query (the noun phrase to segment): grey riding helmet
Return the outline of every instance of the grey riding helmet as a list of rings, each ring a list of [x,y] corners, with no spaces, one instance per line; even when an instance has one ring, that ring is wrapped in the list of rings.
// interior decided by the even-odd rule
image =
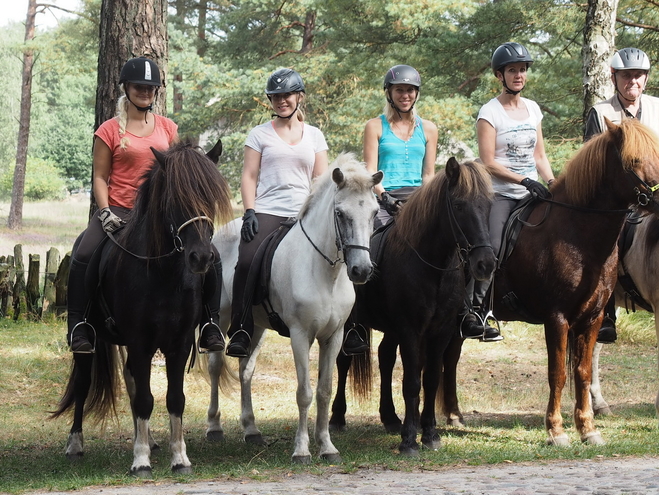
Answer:
[[[614,72],[620,70],[642,70],[649,71],[651,67],[650,61],[646,53],[641,50],[636,48],[628,47],[629,48],[624,48],[616,52],[612,58],[610,66],[613,73]]]
[[[161,87],[161,80],[160,71],[156,63],[145,57],[138,57],[129,60],[125,63],[121,71],[119,82],[121,84],[126,82],[135,84],[156,86]]]
[[[305,92],[304,82],[299,74],[294,70],[285,68],[274,71],[269,77],[267,81],[265,92],[268,96],[275,94]]]
[[[520,62],[525,62],[527,65],[527,69],[533,62],[533,60],[527,49],[519,43],[515,42],[508,42],[499,46],[494,52],[491,59],[491,67],[495,75],[507,65]]]

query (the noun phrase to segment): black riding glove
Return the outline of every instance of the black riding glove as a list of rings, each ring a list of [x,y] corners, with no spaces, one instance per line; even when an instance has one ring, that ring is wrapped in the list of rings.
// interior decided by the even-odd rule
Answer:
[[[254,238],[258,230],[258,221],[256,217],[254,209],[247,209],[243,217],[243,222],[241,230],[241,236],[244,242],[251,242]]]
[[[385,209],[389,215],[394,216],[399,212],[401,204],[400,200],[397,200],[387,192],[382,192],[380,202]]]
[[[530,192],[532,196],[543,199],[549,196],[549,192],[547,188],[539,182],[529,178],[525,178],[519,183],[522,185]]]

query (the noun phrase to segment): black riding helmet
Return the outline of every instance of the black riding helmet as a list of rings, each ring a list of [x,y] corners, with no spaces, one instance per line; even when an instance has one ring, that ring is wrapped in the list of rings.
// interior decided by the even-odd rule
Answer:
[[[145,57],[139,57],[128,60],[121,70],[119,82],[121,84],[130,83],[134,84],[156,86],[158,89],[161,85],[161,80],[160,71],[156,63]],[[152,110],[152,103],[146,107],[141,107],[134,104],[130,99],[126,90],[126,98],[140,111],[146,112]]]
[[[390,90],[393,85],[400,84],[408,84],[417,88],[417,99],[421,84],[420,75],[416,69],[408,65],[397,65],[390,68],[385,75],[383,86],[386,93],[386,97],[388,102],[394,110],[396,110],[400,117],[400,113],[408,113],[413,110],[414,104],[408,112],[403,112],[396,107],[391,96]]]
[[[294,70],[286,68],[282,68],[274,71],[267,80],[265,92],[269,100],[272,100],[272,95],[276,94],[295,93],[305,93],[304,83],[299,73]],[[299,107],[299,103],[291,113],[291,114],[285,117],[282,117],[273,113],[273,117],[288,119],[291,119],[296,113]]]
[[[495,75],[501,71],[503,75],[503,70],[507,65],[520,62],[525,62],[527,68],[534,62],[528,51],[524,46],[516,42],[508,42],[499,46],[493,53],[491,61],[491,66]],[[503,84],[506,90],[510,94],[517,94],[521,91],[512,91],[507,87],[504,76]]]

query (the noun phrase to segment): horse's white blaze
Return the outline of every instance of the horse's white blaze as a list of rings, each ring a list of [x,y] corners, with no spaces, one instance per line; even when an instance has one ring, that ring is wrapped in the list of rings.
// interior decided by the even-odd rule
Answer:
[[[329,406],[332,390],[332,371],[341,346],[343,326],[355,301],[354,287],[349,275],[357,278],[356,283],[363,283],[373,270],[368,250],[349,248],[346,253],[337,250],[337,240],[346,245],[369,247],[373,225],[373,217],[378,207],[371,188],[376,182],[361,168],[342,168],[342,173],[333,175],[335,183],[326,177],[315,186],[313,201],[302,216],[302,224],[313,244],[307,238],[298,222],[281,242],[273,258],[269,297],[273,307],[289,328],[298,384],[296,395],[299,413],[298,428],[295,439],[294,458],[306,458],[310,456],[309,446],[308,415],[313,396],[309,373],[309,355],[311,346],[316,339],[320,346],[319,377],[316,393],[317,409],[315,436],[320,455],[338,455],[338,451],[331,442],[328,428]],[[251,381],[265,329],[270,326],[267,316],[261,307],[253,307],[255,326],[251,356],[240,361],[241,401],[241,421],[246,438],[260,438],[261,434],[255,424],[251,395]],[[237,261],[241,222],[239,218],[222,228],[215,237],[214,242],[222,257],[224,267],[221,322],[224,328],[230,323],[230,306],[235,265]],[[212,393],[209,411],[217,409],[217,395]],[[318,251],[333,261],[338,258],[346,262],[332,265]],[[210,363],[221,359],[211,353],[208,357]],[[342,226],[342,235],[336,232],[336,223]],[[335,221],[335,211],[340,211],[340,217]],[[347,181],[355,180],[353,176],[360,176],[354,184]],[[381,180],[381,174],[376,174],[376,180]]]
[[[171,468],[190,467],[191,464],[187,456],[182,424],[182,418],[174,415],[170,413],[170,429],[171,433],[170,442],[170,449],[172,454],[171,461]]]
[[[134,459],[131,467],[131,471],[135,471],[141,468],[151,467],[150,460],[149,431],[149,419],[141,419],[139,418],[135,420],[135,431],[134,446],[133,450],[134,454]]]

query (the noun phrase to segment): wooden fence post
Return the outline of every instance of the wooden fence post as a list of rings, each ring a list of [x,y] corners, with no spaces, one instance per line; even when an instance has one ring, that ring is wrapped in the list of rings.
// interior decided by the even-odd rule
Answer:
[[[24,268],[22,248],[22,244],[17,244],[14,248],[15,280],[13,287],[13,318],[15,321],[19,319],[20,314],[25,312],[27,308],[26,297]]]
[[[41,304],[40,306],[41,295],[39,285],[40,259],[40,255],[36,254],[29,254],[28,277],[26,287],[26,303],[28,316],[34,319],[37,319],[41,317]]]
[[[44,287],[42,305],[42,314],[46,314],[48,312],[53,312],[52,305],[56,305],[56,290],[55,281],[58,270],[58,266],[60,262],[60,252],[55,248],[51,247],[46,256],[46,268],[44,282]]]
[[[3,259],[3,262],[0,262],[0,317],[6,317],[9,298],[11,291],[11,285],[9,282],[9,266]]]
[[[60,264],[54,281],[56,294],[55,307],[56,314],[59,316],[65,313],[67,309],[67,300],[68,278],[70,268],[71,254],[69,251]]]

